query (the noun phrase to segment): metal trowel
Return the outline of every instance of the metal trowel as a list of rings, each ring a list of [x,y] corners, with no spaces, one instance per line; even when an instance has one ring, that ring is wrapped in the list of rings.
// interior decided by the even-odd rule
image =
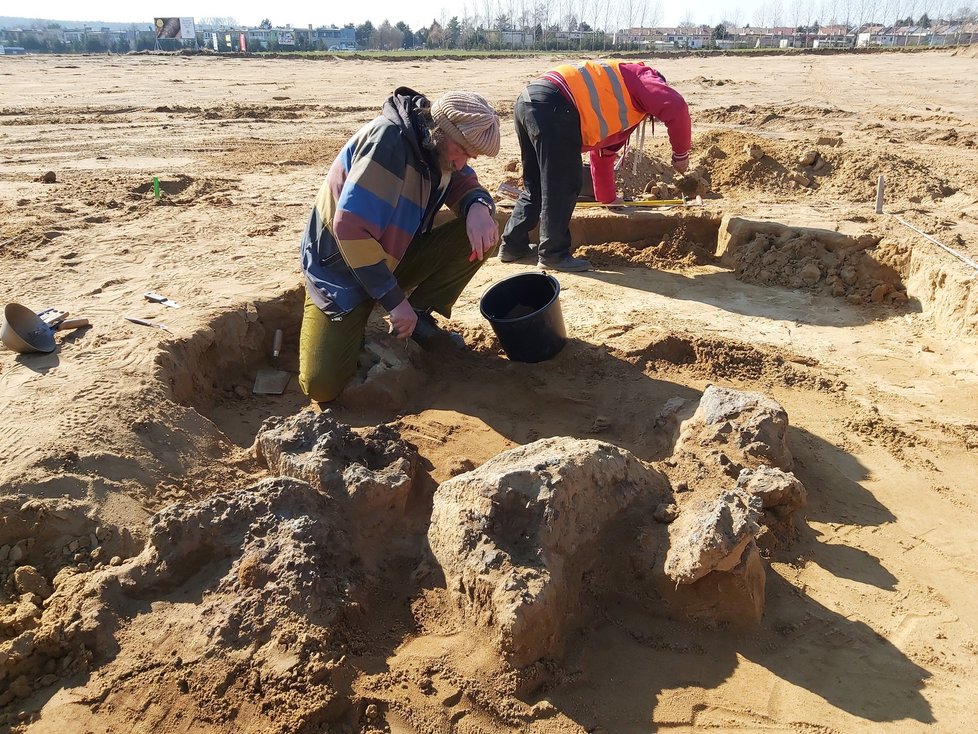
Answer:
[[[290,372],[272,367],[267,367],[259,369],[252,392],[257,395],[281,395],[285,390],[291,378]],[[272,364],[276,363],[281,351],[282,341],[282,329],[277,329],[274,334],[273,345]]]

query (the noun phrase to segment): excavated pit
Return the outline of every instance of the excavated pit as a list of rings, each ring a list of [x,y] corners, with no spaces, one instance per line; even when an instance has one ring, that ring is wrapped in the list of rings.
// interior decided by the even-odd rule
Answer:
[[[951,283],[946,264],[926,273],[914,269],[913,249],[905,244],[891,245],[872,232],[843,234],[838,231],[719,215],[705,207],[697,211],[616,213],[574,217],[571,230],[579,252],[593,261],[596,270],[582,278],[616,277],[623,272],[694,272],[736,278],[741,283],[838,301],[839,325],[894,318],[911,311],[932,309],[939,327],[953,333],[968,329],[966,306],[973,297],[967,291],[954,309],[946,306],[954,297],[933,286],[935,278]],[[579,390],[582,383],[611,385],[614,380],[634,381],[637,375],[664,377],[682,384],[706,380],[728,380],[841,392],[845,382],[822,370],[810,355],[759,343],[746,334],[739,338],[674,329],[640,329],[644,340],[630,340],[628,347],[594,344],[585,335],[572,333],[567,354],[538,370],[507,360],[489,324],[477,318],[451,323],[465,338],[467,350],[433,357],[412,344],[391,340],[377,311],[371,320],[360,372],[333,408],[359,425],[422,409],[414,395],[437,384],[450,404],[459,388],[459,374],[482,374],[493,386],[515,380],[527,383],[529,400],[562,398],[561,390],[547,388],[536,375],[567,371],[574,362],[582,363],[588,376],[568,379],[567,391]],[[220,314],[210,327],[189,339],[174,342],[158,359],[158,374],[173,401],[200,413],[234,444],[243,448],[251,446],[265,416],[291,416],[309,405],[297,384],[297,350],[303,293],[299,285],[272,301],[249,303]],[[635,451],[639,431],[624,427],[600,411],[586,411],[575,404],[570,412],[589,424],[581,432],[599,432]],[[293,373],[284,395],[256,396],[251,393],[258,370],[270,365]],[[506,436],[519,443],[553,433],[564,421],[548,419],[549,430],[510,428]],[[271,345],[274,329],[284,330],[282,357],[272,360]],[[669,400],[660,390],[642,387],[639,393],[651,400]],[[444,442],[446,437],[412,427],[425,442]],[[637,451],[644,458],[656,457],[662,449],[645,446]],[[473,286],[469,299],[477,299],[480,286]],[[434,474],[448,477],[447,467],[439,467]],[[966,277],[958,279],[963,289],[971,285]],[[463,456],[448,463],[464,467]]]
[[[597,272],[639,268],[666,271],[701,266],[729,270],[740,282],[838,298],[848,307],[865,308],[861,321],[897,317],[903,309],[934,310],[935,318],[950,314],[947,305],[955,297],[931,286],[935,278],[946,284],[950,279],[943,270],[925,275],[913,266],[915,259],[907,246],[887,247],[878,235],[869,232],[847,235],[833,230],[718,215],[714,211],[689,209],[681,212],[644,212],[576,217],[571,223],[578,254],[590,258]],[[285,396],[253,397],[250,392],[259,369],[272,365],[295,374],[303,292],[299,285],[273,301],[250,303],[219,316],[208,330],[173,345],[161,359],[162,374],[175,402],[192,407],[211,419],[239,445],[249,445],[258,427],[226,418],[215,406],[256,398],[280,416],[305,404],[293,376]],[[423,377],[417,373],[432,365],[412,344],[403,345],[384,338],[384,325],[375,312],[361,369],[341,403],[362,408],[399,407]],[[783,363],[784,355],[751,354],[748,344],[732,340],[720,348],[715,338],[668,334],[650,342],[642,358],[677,365],[695,365],[697,373],[723,377],[722,351],[741,353],[738,363]],[[462,326],[468,347],[477,355],[499,356],[502,352],[488,323]],[[967,328],[960,306],[953,317],[938,326],[952,332]],[[283,329],[284,345],[281,359],[272,360],[271,346],[274,329]],[[756,380],[765,370],[757,365],[749,373]],[[908,281],[922,285],[922,292],[908,287]]]
[[[367,660],[378,645],[392,649],[414,635],[456,629],[488,641],[497,658],[493,682],[530,701],[553,680],[546,672],[578,635],[625,604],[645,614],[708,630],[755,629],[765,611],[765,559],[793,556],[796,538],[807,532],[803,518],[808,486],[818,486],[818,472],[803,466],[794,475],[788,444],[807,441],[767,391],[844,394],[847,385],[807,355],[741,338],[671,329],[637,329],[625,347],[572,331],[567,349],[541,368],[507,361],[488,323],[458,323],[469,349],[435,356],[391,339],[377,313],[368,328],[365,366],[338,404],[312,413],[294,378],[283,396],[255,396],[250,392],[257,370],[271,363],[272,334],[283,329],[284,353],[274,366],[295,372],[303,291],[297,286],[275,299],[224,311],[206,328],[160,352],[156,373],[170,401],[206,418],[218,440],[250,451],[249,473],[272,478],[157,504],[145,541],[111,527],[89,527],[90,508],[72,507],[75,529],[22,542],[14,528],[0,539],[34,565],[7,580],[26,600],[1,620],[7,637],[31,637],[0,669],[14,697],[59,677],[99,669],[95,685],[103,699],[118,706],[142,686],[159,684],[163,701],[191,692],[210,707],[216,723],[237,717],[255,694],[286,706],[248,714],[281,731],[368,731],[421,715],[388,696],[371,696]],[[897,262],[874,259],[878,238],[698,213],[610,215],[574,219],[574,240],[596,267],[593,277],[642,269],[723,273],[747,284],[840,299],[842,309],[870,309],[858,321],[894,317],[912,301]],[[174,613],[185,595],[198,603],[171,632],[184,639],[174,667],[156,678],[129,662],[113,666],[111,652],[126,646],[126,636]],[[494,714],[516,728],[542,716],[532,708]],[[477,375],[485,394],[509,395],[503,403],[482,402],[469,394],[469,375]],[[407,667],[407,685],[424,691],[431,671]],[[25,516],[66,510],[25,505],[16,511]],[[471,702],[479,699],[479,682],[467,682]],[[161,661],[178,653],[171,643],[159,650]],[[742,386],[730,392],[710,386],[716,382]],[[230,691],[221,680],[241,679]],[[484,442],[486,426],[497,436]]]

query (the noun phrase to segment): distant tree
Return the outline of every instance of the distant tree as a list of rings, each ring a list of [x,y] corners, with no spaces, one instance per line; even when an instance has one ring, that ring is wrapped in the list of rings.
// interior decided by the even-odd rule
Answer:
[[[272,28],[272,24],[267,17],[260,22],[259,27],[260,29],[269,30]]]
[[[931,21],[926,11],[920,18],[916,24],[924,28],[931,28]]]
[[[461,25],[457,16],[453,16],[449,21],[446,27],[446,37],[448,48],[458,48],[461,37]]]
[[[444,28],[436,21],[434,20],[427,33],[427,42],[431,47],[440,48],[444,46],[446,42],[446,34]]]
[[[356,27],[355,32],[355,39],[358,47],[364,48],[368,48],[374,31],[374,26],[369,20]]]
[[[461,30],[461,38],[459,46],[466,49],[485,48],[491,48],[491,40],[489,30],[482,25],[474,25],[470,23],[463,23]]]
[[[94,36],[87,36],[84,43],[84,50],[88,53],[103,53],[108,50],[103,41],[99,38],[93,35]]]
[[[727,31],[725,26],[721,23],[714,27],[711,36],[711,40],[722,40],[726,37]]]
[[[414,35],[414,45],[417,47],[424,47],[428,45],[429,41],[429,29],[422,27],[417,30]]]
[[[978,13],[972,7],[966,6],[961,6],[952,14],[952,19],[959,22],[974,22],[978,21]]]
[[[372,35],[373,42],[372,45],[377,48],[384,50],[391,50],[401,48],[403,43],[404,35],[400,30],[393,26],[385,19]]]
[[[35,52],[43,52],[47,50],[41,40],[35,34],[23,34],[19,40],[19,45],[28,51]]]
[[[409,25],[402,21],[400,21],[395,24],[395,28],[399,30],[403,35],[402,48],[413,48],[414,46],[415,37]]]

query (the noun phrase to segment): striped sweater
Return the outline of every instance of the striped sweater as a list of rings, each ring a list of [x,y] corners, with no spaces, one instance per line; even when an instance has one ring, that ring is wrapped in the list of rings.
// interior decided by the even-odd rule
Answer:
[[[368,298],[379,302],[389,312],[406,297],[392,274],[417,234],[430,231],[435,214],[444,203],[462,218],[477,199],[492,200],[470,167],[445,175],[440,171],[434,151],[422,146],[426,134],[418,113],[431,105],[423,95],[402,86],[384,103],[383,114],[365,125],[347,142],[331,166],[320,189],[302,239],[300,260],[310,299],[330,317],[339,319]]]

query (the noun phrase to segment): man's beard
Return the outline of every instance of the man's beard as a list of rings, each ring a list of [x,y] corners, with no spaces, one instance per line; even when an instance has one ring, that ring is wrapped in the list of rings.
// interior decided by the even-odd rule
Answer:
[[[438,127],[434,127],[431,131],[431,139],[434,146],[434,150],[439,170],[445,173],[453,173],[454,169],[446,154],[446,142],[448,138],[446,134]]]

